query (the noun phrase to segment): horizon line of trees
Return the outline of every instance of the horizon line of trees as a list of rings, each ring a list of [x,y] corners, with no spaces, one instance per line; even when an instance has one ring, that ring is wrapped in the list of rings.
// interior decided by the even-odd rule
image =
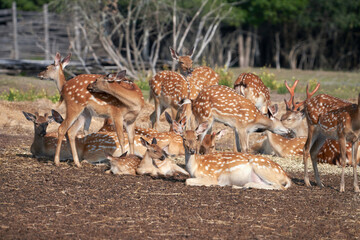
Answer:
[[[355,70],[360,69],[360,7],[360,1],[342,0],[228,0],[224,1],[218,0],[124,0],[120,1],[112,0],[103,1],[91,0],[17,0],[17,7],[23,10],[41,10],[43,4],[49,3],[49,9],[63,15],[62,21],[68,21],[70,16],[77,19],[78,24],[69,29],[68,33],[72,50],[79,59],[96,58],[94,48],[100,46],[118,67],[126,70],[130,75],[135,76],[141,71],[151,70],[153,73],[158,65],[171,59],[168,48],[172,47],[181,53],[195,46],[194,62],[205,62],[210,65],[250,67],[265,66],[280,68],[302,69]],[[10,8],[12,0],[3,0],[0,4],[0,8]]]

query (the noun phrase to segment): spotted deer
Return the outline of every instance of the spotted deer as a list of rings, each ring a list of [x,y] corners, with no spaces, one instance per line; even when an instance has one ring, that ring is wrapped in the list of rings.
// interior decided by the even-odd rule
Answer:
[[[193,49],[188,53],[184,56],[180,56],[176,51],[171,48],[170,49],[173,60],[177,61],[179,66],[181,73],[179,73],[172,71],[162,71],[158,73],[149,81],[150,89],[150,99],[154,98],[155,108],[154,112],[150,115],[150,119],[152,123],[152,128],[159,129],[159,120],[161,115],[167,108],[171,108],[172,116],[175,117],[178,108],[178,104],[182,98],[189,98],[190,92],[190,84],[186,77],[193,71],[192,66],[192,59]],[[191,116],[191,111],[187,110],[188,118],[189,120]]]
[[[340,145],[338,141],[331,139],[327,139],[324,144],[319,151],[319,152],[317,156],[318,163],[325,163],[342,166],[341,165],[340,152]],[[353,163],[351,162],[353,161],[352,156],[352,148],[351,143],[347,142],[346,145],[346,165],[350,165],[350,167]],[[356,164],[359,164],[360,160],[360,145],[358,148],[358,152],[356,160]]]
[[[335,139],[339,141],[340,145],[340,151],[342,170],[340,188],[340,192],[345,192],[344,172],[346,160],[346,141],[352,144],[352,159],[356,159],[357,154],[360,130],[360,94],[358,100],[358,104],[350,104],[349,102],[338,99],[328,95],[323,94],[306,100],[305,103],[305,112],[308,124],[308,137],[304,149],[304,178],[306,186],[311,186],[308,175],[307,166],[307,161],[309,154],[311,157],[316,181],[318,186],[322,187],[317,166],[317,156],[320,149],[323,145],[326,139]],[[353,175],[354,179],[353,183],[355,192],[359,192],[356,169],[356,161],[352,161],[353,165]]]
[[[293,85],[291,88],[287,83],[287,81],[285,81],[285,85],[288,90],[290,94],[290,98],[287,102],[285,98],[284,101],[286,106],[286,110],[285,114],[282,115],[280,119],[284,126],[290,129],[292,129],[297,137],[306,137],[307,135],[307,125],[305,121],[304,120],[305,116],[304,111],[300,110],[300,107],[304,105],[304,101],[298,103],[294,101],[295,89],[299,81],[300,80],[296,80]],[[315,94],[319,87],[319,84],[312,92],[310,97]]]
[[[179,124],[174,128],[182,137],[185,150],[185,156],[186,168],[192,178],[186,179],[186,185],[195,186],[206,185],[204,186],[217,185],[224,186],[229,185],[250,188],[276,190],[285,190],[291,186],[291,181],[283,169],[279,165],[264,157],[243,153],[220,152],[203,155],[198,155],[197,150],[199,143],[199,136],[205,132],[209,124],[207,121],[197,126],[196,130],[184,130],[184,124]]]
[[[235,90],[225,86],[210,86],[210,87],[203,89],[198,96],[192,103],[192,111],[198,123],[209,122],[208,129],[212,127],[214,121],[220,122],[234,129],[236,140],[237,151],[247,152],[248,150],[249,133],[267,130],[283,135],[291,134],[291,130],[285,128],[279,120],[274,117],[270,109],[268,111],[269,117],[264,116],[255,106],[251,101],[241,96],[235,92]],[[206,132],[201,135],[200,141],[202,141]]]
[[[71,53],[69,53],[62,61],[61,59],[61,55],[57,52],[54,59],[54,63],[48,66],[47,66],[46,70],[43,71],[38,74],[38,77],[42,79],[49,79],[54,81],[60,94],[64,85],[66,82],[66,80],[63,72],[65,68],[70,62],[71,57]],[[84,123],[84,131],[85,135],[89,133],[89,129],[91,121],[92,116],[88,109],[85,109],[79,117],[79,121]],[[87,76],[91,77],[91,73]],[[97,77],[99,75],[93,75]]]
[[[108,76],[88,74],[79,75],[65,82],[65,80],[62,68],[59,68],[60,83],[64,85],[61,88],[61,100],[65,102],[66,106],[66,118],[61,124],[58,131],[58,142],[54,159],[55,164],[59,165],[60,161],[59,157],[63,138],[67,132],[75,165],[81,167],[78,156],[76,146],[75,137],[85,118],[79,118],[85,109],[104,117],[111,117],[114,121],[121,148],[120,153],[124,152],[122,148],[124,144],[123,126],[125,126],[130,139],[130,152],[134,153],[133,144],[133,128],[135,120],[141,109],[144,104],[144,100],[140,89],[135,84],[128,81],[121,81],[125,76],[125,71],[121,71],[116,75],[108,75]],[[89,92],[88,85],[92,84],[99,78],[98,82],[104,83],[105,82],[112,86],[112,90],[118,92],[116,97],[104,92]],[[54,70],[50,67],[46,72]]]
[[[270,91],[269,90],[258,76],[252,73],[243,73],[238,76],[238,77],[234,84],[234,88],[237,93],[250,100],[263,114],[267,113],[268,109],[271,105],[270,95]]]
[[[145,139],[141,138],[141,142],[147,149],[145,154],[142,160],[136,169],[136,173],[140,175],[150,175],[154,177],[162,176],[167,177],[178,175],[184,175],[188,176],[189,174],[183,169],[176,164],[173,160],[169,159],[166,151],[167,147],[162,149],[156,145],[158,143],[154,137],[150,145]]]
[[[206,87],[214,85],[218,85],[218,84],[220,77],[212,68],[205,66],[201,66],[194,68],[194,69],[191,74],[187,76],[187,80],[189,81],[190,85],[190,94],[189,99],[196,99],[196,98],[201,90]]]

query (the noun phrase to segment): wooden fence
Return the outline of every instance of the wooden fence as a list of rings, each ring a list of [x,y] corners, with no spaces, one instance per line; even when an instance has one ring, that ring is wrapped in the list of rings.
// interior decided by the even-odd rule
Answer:
[[[44,59],[49,60],[51,55],[59,51],[65,53],[68,51],[69,45],[67,30],[74,26],[71,22],[71,20],[65,23],[55,14],[51,12],[48,12],[47,5],[44,5],[42,12],[17,11],[15,1],[11,9],[0,9],[0,59]]]

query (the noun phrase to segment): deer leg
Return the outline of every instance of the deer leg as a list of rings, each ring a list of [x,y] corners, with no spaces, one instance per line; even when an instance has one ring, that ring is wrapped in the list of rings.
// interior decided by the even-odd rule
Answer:
[[[84,124],[85,120],[86,121],[84,117],[79,117],[68,130],[68,136],[71,149],[73,156],[73,160],[75,164],[77,167],[81,167],[81,165],[80,163],[75,139],[77,134],[80,129]],[[82,153],[82,150],[79,151]]]
[[[308,124],[308,136],[306,142],[304,146],[303,154],[304,170],[304,179],[305,185],[309,187],[311,186],[308,174],[308,160],[310,153],[311,141],[312,143],[313,134],[315,129],[313,125]]]
[[[123,126],[123,120],[122,116],[113,116],[113,119],[112,119],[114,123],[116,132],[119,140],[120,146],[120,153],[119,153],[117,148],[113,154],[113,156],[118,157],[124,152],[125,141],[124,137]],[[133,154],[132,152],[131,154]]]
[[[235,135],[235,139],[237,151],[240,152],[246,153],[248,150],[248,133],[247,135],[246,130],[240,129],[235,129],[234,131]]]
[[[317,155],[320,149],[323,145],[326,139],[326,138],[319,136],[316,140],[312,146],[310,150],[310,154],[312,163],[315,176],[316,181],[318,186],[322,189],[323,185],[321,182],[317,166],[317,162],[318,160]]]
[[[358,139],[353,143],[352,148],[352,158],[353,170],[354,186],[354,190],[355,192],[359,192],[360,190],[358,185],[357,170],[357,156],[359,143],[359,139]]]
[[[134,154],[134,144],[135,128],[135,122],[134,122],[130,124],[125,124],[125,128],[127,132],[128,136],[129,149],[131,154]]]
[[[57,144],[56,149],[54,160],[55,165],[59,166],[60,162],[60,154],[62,142],[63,139],[68,130],[72,125],[78,118],[82,111],[82,109],[79,111],[73,111],[67,110],[66,116],[65,120],[61,123],[58,129],[58,140]],[[77,158],[77,153],[76,148],[70,150],[72,150],[73,159],[75,159],[76,156]],[[74,139],[69,138],[70,146],[75,143],[72,142]]]
[[[345,182],[344,178],[346,162],[346,140],[344,136],[340,136],[342,137],[339,137],[340,151],[340,161],[342,168],[341,178],[340,187],[340,192],[344,192],[345,190]]]
[[[80,118],[84,118],[84,134],[87,135],[89,134],[89,130],[91,121],[92,120],[92,116],[90,112],[86,107],[83,112],[80,117]]]
[[[160,117],[163,112],[164,112],[166,108],[161,105],[159,98],[155,97],[154,98],[155,108],[154,112],[150,115],[150,119],[152,123],[152,128],[158,130],[159,126]]]

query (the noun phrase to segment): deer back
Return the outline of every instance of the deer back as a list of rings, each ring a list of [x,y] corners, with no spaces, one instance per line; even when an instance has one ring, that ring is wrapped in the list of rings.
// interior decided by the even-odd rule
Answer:
[[[201,66],[194,69],[191,75],[187,77],[188,82],[189,80],[190,86],[190,94],[189,98],[192,100],[196,99],[196,98],[201,90],[206,87],[214,85],[218,85],[219,79],[219,74],[216,73],[212,68],[205,66]]]

